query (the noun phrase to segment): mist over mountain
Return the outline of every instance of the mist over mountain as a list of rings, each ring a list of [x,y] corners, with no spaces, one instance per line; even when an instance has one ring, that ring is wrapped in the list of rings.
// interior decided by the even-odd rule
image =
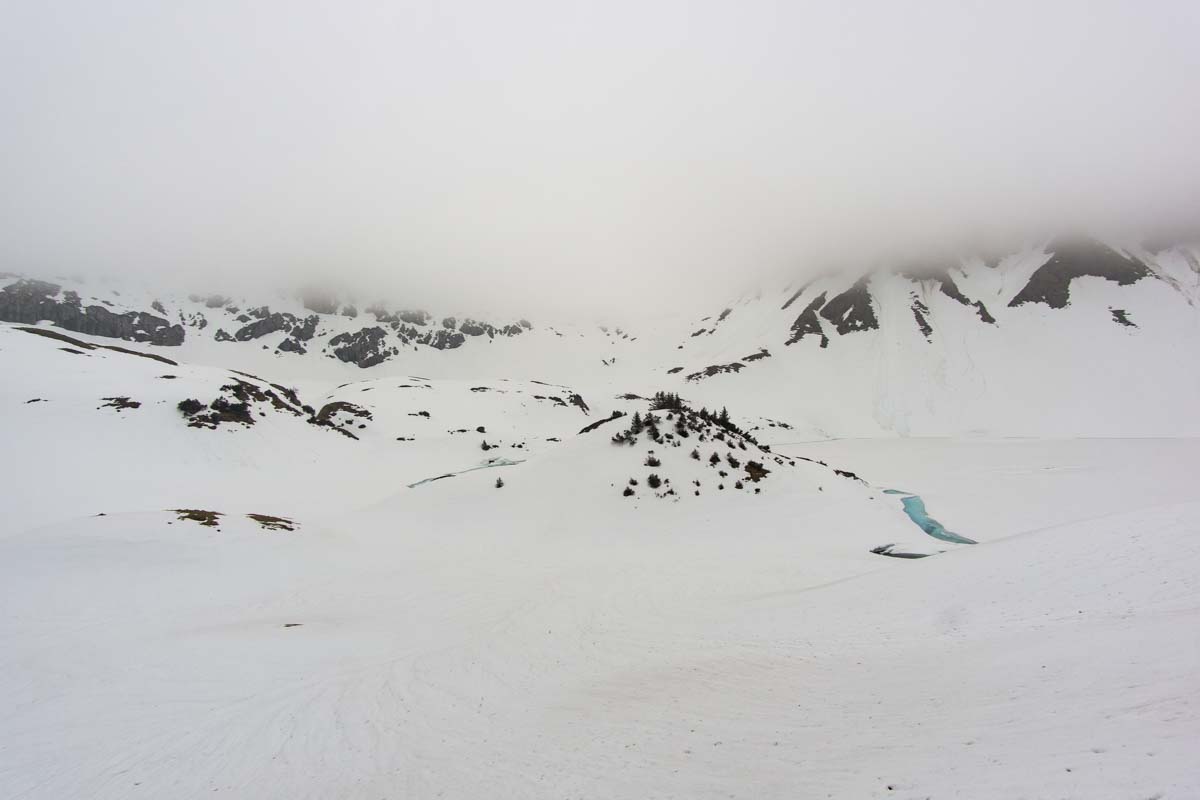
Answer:
[[[886,3],[264,0],[259,2],[18,0],[0,8],[0,798],[40,800],[231,797],[245,800],[795,798],[1172,800],[1200,796],[1200,490],[1200,5],[1182,0]]]

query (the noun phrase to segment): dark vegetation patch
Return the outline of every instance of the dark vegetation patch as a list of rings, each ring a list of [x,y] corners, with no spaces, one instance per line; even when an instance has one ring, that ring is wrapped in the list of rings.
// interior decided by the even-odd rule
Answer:
[[[224,515],[220,512],[198,509],[173,509],[179,521],[193,521],[207,527],[219,527],[219,518]]]
[[[248,513],[247,517],[257,523],[264,529],[270,531],[286,531],[291,532],[296,530],[296,523],[292,520],[277,516],[252,513]]]
[[[362,429],[366,424],[359,424],[358,420],[372,420],[373,416],[370,411],[354,404],[343,401],[335,401],[324,405],[316,414],[309,418],[310,424],[333,429],[353,439],[359,438],[347,428],[356,424]]]
[[[746,367],[740,362],[733,362],[733,363],[721,365],[711,365],[699,371],[691,373],[685,377],[688,382],[696,382],[719,374],[728,373],[737,373]]]
[[[153,360],[173,366],[178,366],[178,363],[170,359],[154,354],[144,353],[113,345],[98,345],[85,342],[66,335],[52,329],[31,327],[20,327],[21,331],[67,343],[83,350],[89,350],[103,349]]]
[[[643,480],[650,489],[667,488],[655,495],[661,498],[678,496],[670,486],[670,478],[661,472],[672,464],[666,456],[672,449],[684,446],[685,439],[711,443],[705,446],[708,455],[702,456],[699,447],[691,447],[690,460],[703,462],[720,477],[716,482],[718,492],[727,488],[729,483],[737,490],[748,489],[747,483],[757,483],[767,477],[772,470],[765,465],[773,460],[777,465],[792,465],[791,459],[771,454],[766,446],[759,444],[752,434],[736,424],[725,409],[713,413],[706,409],[694,410],[677,393],[659,391],[650,400],[650,410],[644,416],[639,412],[633,415],[627,428],[610,437],[613,444],[619,446],[636,446],[644,436],[657,446],[644,456],[642,465],[657,470]],[[626,489],[638,485],[637,478],[629,479]],[[693,494],[699,495],[699,481],[692,481],[696,488]],[[725,466],[734,471],[742,470],[744,474],[727,472]],[[629,497],[633,491],[623,491]],[[757,456],[757,461],[746,456]]]
[[[625,416],[625,413],[618,410],[614,410],[609,417],[598,420],[580,429],[579,434],[589,433],[603,425]]]
[[[129,397],[118,396],[120,397],[106,397],[101,399],[106,401],[100,408],[111,407],[119,411],[129,409],[136,409],[142,406],[140,402],[131,400]]]
[[[233,383],[220,386],[221,394],[206,405],[197,399],[190,398],[180,402],[176,407],[188,420],[189,427],[215,429],[223,424],[234,423],[249,426],[255,424],[254,409],[258,404],[270,404],[273,409],[303,417],[308,413],[294,390],[273,384],[267,388],[236,378]]]

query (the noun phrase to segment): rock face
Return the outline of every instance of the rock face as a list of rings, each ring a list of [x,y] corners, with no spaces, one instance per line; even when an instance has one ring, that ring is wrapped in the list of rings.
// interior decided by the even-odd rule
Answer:
[[[1125,256],[1098,242],[1063,242],[1054,244],[1048,249],[1052,254],[1051,258],[1031,276],[1028,283],[1008,305],[1018,306],[1028,303],[1043,303],[1055,309],[1065,308],[1070,302],[1070,284],[1073,279],[1086,276],[1094,276],[1115,282],[1119,285],[1129,285],[1151,275],[1147,266],[1140,261]]]
[[[836,331],[840,335],[858,331],[878,329],[879,325],[872,304],[872,300],[866,279],[861,279],[850,289],[836,296],[823,306],[820,312],[822,317],[834,324]]]
[[[387,333],[382,327],[374,326],[361,329],[354,333],[344,333],[330,339],[329,344],[334,348],[332,355],[344,362],[354,363],[362,369],[382,363],[399,352],[397,347],[387,345]]]
[[[465,336],[461,333],[445,328],[443,328],[434,332],[425,334],[420,341],[421,343],[440,350],[454,349],[463,345],[465,341]]]
[[[258,320],[246,325],[234,334],[234,338],[238,341],[249,341],[275,332],[291,330],[296,323],[296,319],[293,315],[279,312],[267,314]]]
[[[172,325],[167,319],[145,312],[114,313],[99,305],[83,307],[78,294],[68,291],[59,299],[62,287],[57,284],[35,280],[20,280],[0,290],[0,320],[30,324],[48,319],[64,329],[80,333],[159,345],[178,346],[184,342],[184,329],[180,324]]]
[[[791,326],[791,335],[784,345],[791,345],[801,341],[807,336],[820,336],[821,348],[826,348],[829,343],[829,338],[824,332],[817,311],[824,305],[826,294],[822,293],[810,303],[796,319]],[[795,296],[783,307],[787,308],[794,300]]]

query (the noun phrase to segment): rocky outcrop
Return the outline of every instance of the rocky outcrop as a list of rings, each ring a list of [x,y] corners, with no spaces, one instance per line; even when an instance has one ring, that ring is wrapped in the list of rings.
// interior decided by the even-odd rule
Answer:
[[[819,312],[822,317],[834,324],[836,331],[840,335],[858,331],[878,329],[879,324],[874,312],[871,295],[865,278],[855,283],[853,287],[829,300]]]
[[[727,364],[721,365],[711,365],[702,370],[690,374],[686,376],[686,380],[690,382],[696,382],[719,374],[728,373],[737,373],[746,367],[740,361]]]
[[[237,341],[248,341],[281,331],[289,331],[296,325],[296,318],[291,314],[275,312],[267,314],[260,319],[244,326],[233,335]]]
[[[333,349],[333,356],[344,362],[354,363],[362,369],[382,363],[399,352],[398,348],[387,344],[387,333],[382,327],[374,326],[361,329],[353,333],[344,333],[330,339],[329,344]]]
[[[792,345],[802,340],[807,336],[814,335],[820,337],[820,345],[823,349],[828,346],[829,340],[823,329],[818,315],[818,311],[824,303],[826,295],[823,293],[809,303],[809,304],[793,323],[791,327],[792,336],[785,342],[785,345]]]
[[[1050,259],[1033,273],[1026,285],[1008,305],[1014,307],[1030,303],[1042,303],[1056,309],[1066,308],[1070,300],[1070,282],[1076,278],[1087,276],[1099,277],[1123,286],[1132,284],[1151,275],[1147,266],[1139,260],[1125,256],[1097,241],[1055,243],[1048,249],[1052,254]]]
[[[0,291],[0,320],[28,324],[48,320],[65,329],[84,334],[174,347],[184,342],[184,328],[177,324],[173,325],[165,318],[144,312],[115,313],[100,305],[83,306],[77,293],[67,292],[59,299],[62,286],[44,281],[24,279],[11,284]]]
[[[421,343],[440,350],[454,349],[463,345],[465,341],[465,336],[461,333],[444,328],[436,331],[424,334],[419,341]]]

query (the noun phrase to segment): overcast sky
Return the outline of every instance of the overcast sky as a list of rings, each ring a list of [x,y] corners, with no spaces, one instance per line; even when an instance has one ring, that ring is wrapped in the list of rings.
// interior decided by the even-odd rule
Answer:
[[[0,7],[0,271],[152,270],[303,277],[320,274],[375,281],[389,291],[517,296],[568,303],[638,303],[640,294],[722,292],[756,274],[863,248],[935,243],[975,231],[1072,224],[1112,225],[1195,219],[1200,203],[1200,4],[1192,0],[988,2],[652,2],[544,0],[444,0],[440,2],[209,0],[6,0]]]

